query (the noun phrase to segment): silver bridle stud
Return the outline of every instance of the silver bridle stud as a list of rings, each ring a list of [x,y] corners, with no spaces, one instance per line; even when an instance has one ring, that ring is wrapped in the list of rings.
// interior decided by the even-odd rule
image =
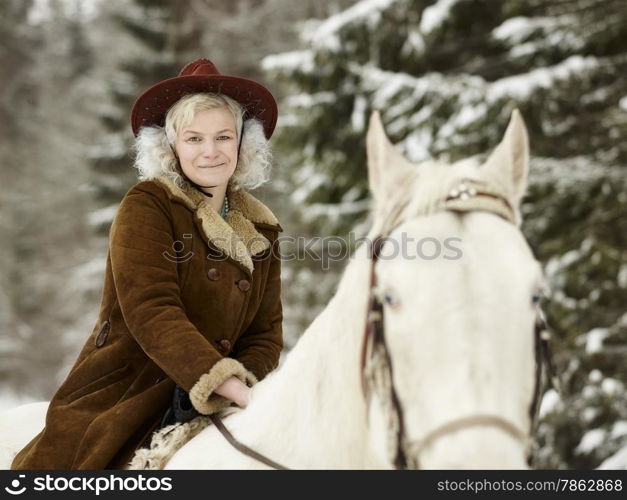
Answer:
[[[452,189],[449,193],[449,197],[452,199],[459,199],[463,201],[468,199],[477,195],[477,191],[474,187],[470,187],[464,183],[460,183],[456,188]]]

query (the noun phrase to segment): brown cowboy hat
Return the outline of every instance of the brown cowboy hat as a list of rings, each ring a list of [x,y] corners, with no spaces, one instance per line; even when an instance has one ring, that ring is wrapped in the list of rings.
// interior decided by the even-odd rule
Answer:
[[[270,91],[257,82],[239,77],[223,75],[219,73],[215,65],[207,59],[202,58],[191,62],[184,66],[178,76],[159,82],[148,89],[138,97],[133,106],[131,113],[131,123],[133,132],[136,137],[141,127],[156,125],[163,126],[166,113],[171,106],[183,96],[187,94],[203,92],[219,93],[224,94],[234,99],[244,107],[246,117],[254,117],[260,120],[263,124],[265,135],[269,139],[273,132],[276,124],[278,113],[276,102]]]

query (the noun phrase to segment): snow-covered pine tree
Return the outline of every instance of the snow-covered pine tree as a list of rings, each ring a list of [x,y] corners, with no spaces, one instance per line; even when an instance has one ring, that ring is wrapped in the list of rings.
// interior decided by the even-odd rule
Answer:
[[[3,292],[0,301],[0,352],[3,384],[0,388],[0,405],[5,392],[40,398],[49,396],[56,384],[55,373],[65,359],[68,349],[64,335],[82,320],[84,295],[73,279],[75,266],[82,260],[87,230],[84,217],[87,198],[81,189],[85,181],[83,146],[92,123],[87,116],[75,111],[82,109],[86,101],[85,90],[89,83],[87,75],[91,56],[89,44],[85,43],[86,18],[78,5],[56,0],[47,3],[11,1],[2,3],[2,61],[6,70],[1,77],[3,120],[0,133],[3,139],[0,154],[2,160],[3,180],[0,203],[2,207],[2,267],[0,274]]]
[[[523,228],[539,260],[544,263],[551,294],[545,308],[555,332],[554,349],[563,387],[560,397],[550,390],[544,397],[535,466],[553,468],[592,468],[600,465],[616,467],[627,464],[627,372],[624,361],[627,350],[627,175],[627,10],[622,0],[363,0],[331,18],[308,22],[303,30],[301,50],[266,57],[263,67],[288,85],[291,96],[284,101],[277,144],[284,158],[283,181],[291,194],[295,220],[300,220],[307,236],[344,235],[355,225],[362,234],[368,205],[364,135],[370,110],[380,108],[391,139],[414,162],[438,156],[451,161],[484,152],[498,142],[513,108],[518,107],[529,125],[532,157],[529,194],[523,206],[525,221]],[[328,298],[336,279],[310,262],[301,270],[291,265],[287,296],[302,300],[300,322],[293,320],[292,327],[307,322]]]
[[[92,225],[103,235],[107,234],[118,205],[124,194],[136,180],[136,173],[132,167],[132,134],[130,128],[130,109],[138,94],[158,81],[175,76],[186,62],[198,57],[203,24],[192,8],[182,8],[181,3],[174,0],[134,0],[120,4],[111,14],[122,36],[128,39],[119,60],[117,70],[109,76],[110,99],[101,106],[100,117],[105,133],[100,142],[92,148],[90,156],[94,174],[92,184],[95,195],[101,202],[102,208],[91,214]],[[116,46],[118,52],[122,47]]]

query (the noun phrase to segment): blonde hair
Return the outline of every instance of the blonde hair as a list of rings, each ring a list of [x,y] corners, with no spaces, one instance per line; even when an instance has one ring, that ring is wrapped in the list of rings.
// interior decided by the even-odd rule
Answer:
[[[163,175],[182,189],[186,181],[182,173],[173,148],[178,132],[191,123],[197,112],[223,107],[231,111],[235,119],[237,138],[239,142],[240,130],[243,134],[236,169],[229,182],[236,189],[242,188],[248,190],[257,188],[269,180],[271,165],[271,151],[261,123],[256,117],[245,120],[242,128],[243,108],[238,102],[223,94],[197,93],[186,95],[177,101],[167,112],[164,127],[158,126],[142,127],[137,135],[134,146],[135,156],[134,166],[138,171],[139,180],[150,180]]]

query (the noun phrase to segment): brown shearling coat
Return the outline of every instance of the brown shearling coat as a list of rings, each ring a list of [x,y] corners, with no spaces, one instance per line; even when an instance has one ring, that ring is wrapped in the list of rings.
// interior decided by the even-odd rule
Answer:
[[[170,403],[175,383],[189,392],[194,407],[203,414],[209,414],[229,405],[230,401],[212,392],[232,374],[251,386],[277,366],[282,345],[282,313],[280,297],[280,262],[277,237],[281,228],[276,218],[266,206],[245,191],[228,189],[230,210],[225,220],[209,206],[204,195],[187,185],[182,189],[164,177],[135,184],[123,199],[111,229],[102,302],[98,320],[68,376],[51,401],[43,430],[14,459],[12,469],[90,469],[123,468],[156,427]]]

